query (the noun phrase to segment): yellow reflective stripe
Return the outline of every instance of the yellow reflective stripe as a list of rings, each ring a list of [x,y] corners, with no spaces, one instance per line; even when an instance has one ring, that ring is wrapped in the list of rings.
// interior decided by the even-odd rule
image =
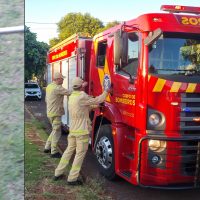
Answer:
[[[47,86],[46,91],[47,93],[51,93],[53,89],[54,90],[56,87],[56,85],[55,84],[51,84]]]
[[[173,82],[172,86],[170,90],[170,92],[178,92],[180,88],[182,83],[180,82]]]
[[[53,123],[53,125],[60,125],[61,123],[60,119],[59,121],[54,120]]]
[[[162,79],[158,79],[153,89],[153,92],[161,92],[165,84],[166,80]]]
[[[194,92],[197,84],[193,83],[189,83],[187,88],[186,91],[186,92],[190,93]]]
[[[87,133],[89,131],[85,130],[70,130],[70,133],[75,133],[76,134],[83,133]]]
[[[80,94],[80,92],[79,91],[76,91],[72,92],[72,93],[70,97],[75,96],[79,96]]]
[[[150,80],[151,76],[149,74],[148,77],[148,82]]]
[[[75,98],[76,100],[76,97],[81,95],[80,92],[75,91],[73,92],[72,93],[69,98],[69,103],[73,102],[74,100]]]
[[[98,71],[100,82],[100,84],[103,84],[104,73],[103,69],[99,68],[98,67]]]
[[[75,165],[77,166],[72,166],[71,170],[74,171],[79,171],[81,168],[81,166]]]
[[[59,164],[61,164],[68,165],[69,161],[70,160],[66,160],[66,159],[62,157]]]
[[[84,143],[90,142],[89,141],[90,140],[88,138],[81,141]]]
[[[49,136],[47,141],[50,142],[51,142],[52,139],[52,135]]]
[[[56,113],[48,112],[47,115],[49,117],[55,117],[56,115]]]

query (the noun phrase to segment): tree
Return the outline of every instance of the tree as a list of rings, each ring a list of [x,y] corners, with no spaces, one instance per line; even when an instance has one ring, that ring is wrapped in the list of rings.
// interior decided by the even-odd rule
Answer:
[[[81,33],[86,36],[89,35],[93,37],[98,31],[99,29],[104,27],[102,22],[98,19],[93,17],[88,13],[84,14],[78,13],[69,13],[60,20],[57,25],[58,25],[58,30],[59,34],[58,38],[54,38],[50,40],[50,46],[52,46],[62,41],[75,33]]]
[[[113,21],[108,23],[107,24],[107,25],[100,29],[99,29],[97,33],[99,33],[106,30],[119,24],[121,23],[118,21]]]
[[[48,44],[47,44],[43,42],[38,42],[37,40],[37,36],[36,34],[31,32],[29,27],[26,27],[25,25],[25,81],[30,80],[31,80],[33,76],[36,76],[39,81],[43,81],[44,74],[46,69],[46,60],[47,52],[49,48]]]

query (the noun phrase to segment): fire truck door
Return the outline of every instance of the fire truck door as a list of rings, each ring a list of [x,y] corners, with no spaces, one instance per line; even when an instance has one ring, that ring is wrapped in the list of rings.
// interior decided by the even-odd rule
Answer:
[[[138,64],[138,53],[139,45],[138,34],[135,32],[130,32],[132,33],[128,33],[128,61],[126,65],[122,66],[121,71],[120,68],[117,71],[116,69],[115,80],[113,83],[113,95],[115,104],[121,113],[122,121],[128,125],[133,126],[135,125],[135,119],[136,91],[137,78]],[[129,77],[131,76],[132,78]]]

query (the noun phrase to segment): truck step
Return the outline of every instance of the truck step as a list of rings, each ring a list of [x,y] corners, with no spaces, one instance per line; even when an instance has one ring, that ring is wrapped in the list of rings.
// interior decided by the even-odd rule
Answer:
[[[121,171],[121,175],[122,175],[127,178],[131,178],[132,172],[130,171]]]

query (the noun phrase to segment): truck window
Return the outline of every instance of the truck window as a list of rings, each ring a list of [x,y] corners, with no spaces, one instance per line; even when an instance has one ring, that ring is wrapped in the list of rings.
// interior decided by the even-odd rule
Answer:
[[[190,76],[190,77],[194,76],[199,78],[200,72],[200,58],[199,60],[200,42],[199,35],[180,34],[172,33],[164,33],[164,36],[155,42],[149,49],[149,73],[157,76],[166,78],[173,77],[175,78],[180,77],[184,78],[184,76]]]
[[[97,67],[99,67],[103,68],[105,64],[106,50],[107,45],[107,41],[101,41],[103,42],[99,42],[98,45],[97,58],[97,62],[96,60],[97,64]]]
[[[137,75],[138,63],[138,54],[139,44],[138,33],[134,32],[130,32],[132,33],[128,33],[128,61],[126,65],[122,66],[124,70],[131,74],[132,76],[136,76]],[[128,76],[129,75],[121,71],[118,72],[124,75]]]

